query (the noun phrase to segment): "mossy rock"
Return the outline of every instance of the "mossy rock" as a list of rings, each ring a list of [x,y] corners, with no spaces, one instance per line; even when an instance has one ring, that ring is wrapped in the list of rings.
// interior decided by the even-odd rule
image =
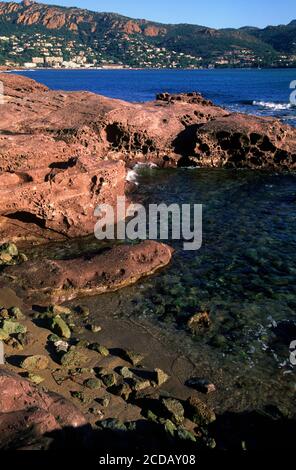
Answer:
[[[92,390],[96,390],[102,388],[102,381],[100,379],[94,378],[89,378],[84,382],[84,386]]]
[[[89,349],[98,352],[101,356],[106,357],[108,357],[110,353],[109,354],[109,350],[105,347],[101,345],[98,343],[94,343],[89,345]]]
[[[10,335],[12,334],[25,333],[27,332],[27,327],[15,321],[11,320],[3,320],[1,326],[3,331]]]
[[[86,364],[88,360],[87,356],[83,354],[79,351],[71,348],[69,351],[62,356],[61,361],[62,366],[70,369],[73,368],[77,368],[82,367]]]
[[[57,335],[64,338],[69,339],[71,338],[71,331],[69,327],[65,321],[58,315],[53,318],[51,322],[50,329]]]
[[[115,419],[109,418],[111,419],[104,420],[100,422],[99,423],[100,427],[101,427],[104,429],[108,429],[114,431],[127,431],[127,427],[126,426],[122,421]]]
[[[183,423],[184,419],[184,408],[180,401],[172,398],[163,398],[162,400],[162,404],[166,414],[170,416],[169,417],[174,423],[178,425]]]
[[[18,320],[25,320],[26,318],[26,317],[23,313],[19,307],[13,307],[9,309],[9,314],[10,318],[12,318]]]
[[[34,356],[29,356],[27,357],[21,362],[20,367],[28,371],[43,370],[47,369],[49,365],[49,360],[47,356],[41,355],[32,355]]]
[[[102,376],[102,380],[104,384],[107,388],[110,388],[116,385],[117,383],[117,379],[115,374],[114,373],[110,373],[110,374]]]

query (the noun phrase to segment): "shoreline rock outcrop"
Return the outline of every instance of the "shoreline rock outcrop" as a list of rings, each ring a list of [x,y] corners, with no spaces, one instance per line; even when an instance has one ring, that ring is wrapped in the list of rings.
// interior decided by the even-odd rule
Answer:
[[[39,239],[47,230],[47,238],[83,236],[92,232],[95,222],[93,212],[95,206],[100,203],[115,204],[116,196],[125,194],[125,166],[132,167],[137,163],[153,163],[161,167],[193,166],[206,167],[261,169],[277,171],[296,170],[296,129],[286,125],[275,119],[231,113],[217,106],[197,93],[174,94],[162,93],[157,96],[155,101],[146,103],[130,103],[86,92],[74,92],[52,91],[45,86],[25,77],[2,72],[0,79],[4,85],[5,100],[1,107],[0,130],[0,237],[2,241],[17,240],[19,236],[29,238],[26,228]]]
[[[40,305],[46,305],[50,303],[61,303],[72,299],[116,290],[136,282],[141,278],[150,275],[170,263],[172,255],[172,250],[169,246],[153,241],[146,241],[136,245],[118,245],[105,252],[88,258],[82,257],[69,260],[51,260],[29,261],[19,265],[5,268],[0,278],[0,284],[7,285],[14,289],[20,297],[28,300],[32,303],[36,302]]]

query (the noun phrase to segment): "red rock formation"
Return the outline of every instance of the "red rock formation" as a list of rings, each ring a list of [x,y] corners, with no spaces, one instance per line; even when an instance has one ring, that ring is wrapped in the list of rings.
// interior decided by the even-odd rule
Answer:
[[[141,33],[141,29],[139,25],[134,21],[131,20],[125,23],[122,23],[119,27],[120,30],[129,35],[131,34],[140,33]]]
[[[167,30],[163,27],[159,27],[152,25],[148,25],[144,30],[144,35],[148,37],[157,37],[157,36],[166,34]]]
[[[70,427],[75,428],[85,426],[87,423],[84,417],[74,405],[62,397],[54,393],[45,393],[42,389],[17,375],[9,371],[4,367],[0,367],[0,431],[1,435],[0,448],[11,448],[11,446],[22,446],[35,440],[41,438],[44,434]]]
[[[53,153],[56,159],[66,159],[74,155],[91,155],[96,154],[97,158],[122,159],[134,165],[135,160],[155,162],[161,166],[169,164],[176,165],[174,140],[185,128],[206,122],[216,116],[223,116],[228,113],[195,95],[167,98],[144,104],[135,104],[107,98],[89,93],[70,93],[50,91],[31,80],[3,73],[0,77],[4,84],[7,103],[2,106],[2,113],[0,121],[0,132],[2,129],[0,157],[0,168],[12,168],[14,164],[19,165],[20,160],[25,164],[30,165],[30,156],[36,147],[46,159],[46,154]],[[44,145],[40,145],[40,138],[44,140]]]
[[[115,29],[129,35],[142,33],[142,21],[136,20],[131,20],[118,15],[104,14],[100,14],[83,9],[77,8],[67,8],[66,10],[60,7],[42,4],[28,0],[24,0],[18,4],[13,2],[0,2],[0,15],[7,15],[13,13],[16,15],[16,20],[17,24],[30,25],[41,25],[48,29],[60,29],[64,27],[68,28],[72,31],[78,31],[80,22],[92,24],[92,31],[94,32],[101,21],[108,22],[110,29]],[[145,36],[157,36],[166,32],[165,28],[152,25],[148,25],[143,32]]]
[[[46,87],[26,78],[9,74],[0,74],[0,80],[4,82],[5,102],[1,107],[0,128],[0,170],[3,174],[0,178],[0,215],[22,222],[25,217],[29,221],[34,219],[36,225],[70,236],[84,235],[92,231],[94,220],[92,213],[94,206],[101,202],[114,203],[115,196],[124,194],[124,161],[131,166],[140,161],[156,163],[160,166],[193,165],[284,170],[296,168],[296,130],[273,119],[232,114],[214,105],[197,93],[174,95],[163,93],[158,96],[156,101],[144,104],[130,103],[84,92],[67,92],[51,91]],[[6,225],[0,218],[0,236],[5,236]]]
[[[33,221],[40,226],[71,237],[83,236],[92,232],[96,221],[94,210],[98,204],[108,203],[115,207],[117,195],[124,195],[125,179],[125,168],[123,162],[97,162],[89,157],[72,158],[66,163],[51,162],[50,167],[46,166],[27,171],[21,170],[14,173],[2,173],[0,180],[0,186],[1,214],[9,218],[24,221]]]
[[[136,245],[119,245],[101,254],[95,255],[88,259],[80,258],[69,260],[45,260],[26,262],[21,265],[6,268],[0,279],[0,284],[5,285],[9,282],[10,287],[16,290],[19,296],[39,305],[47,305],[51,303],[59,303],[83,296],[99,294],[109,291],[114,291],[136,282],[142,277],[153,274],[157,270],[165,266],[171,261],[172,249],[166,245],[152,241],[146,241]]]
[[[240,114],[232,114],[228,116],[216,119],[203,125],[196,133],[196,145],[194,151],[196,157],[190,161],[196,161],[198,165],[205,166],[236,168],[244,168],[284,170],[295,169],[296,165],[296,129],[284,125],[279,121],[272,119],[264,119],[257,117]]]

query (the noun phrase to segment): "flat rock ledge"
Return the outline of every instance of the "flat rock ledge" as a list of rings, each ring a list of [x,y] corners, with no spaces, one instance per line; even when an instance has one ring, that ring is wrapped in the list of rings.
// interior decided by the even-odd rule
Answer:
[[[152,274],[169,263],[171,259],[173,250],[167,245],[153,241],[145,241],[136,245],[118,245],[101,253],[88,258],[84,257],[68,260],[51,260],[29,261],[17,266],[6,267],[0,278],[0,283],[3,287],[8,285],[16,291],[20,297],[31,302],[36,302],[40,305],[51,303],[61,303],[79,297],[100,294],[110,291],[114,291],[136,282],[141,278]]]
[[[87,427],[87,422],[81,412],[68,400],[55,393],[47,392],[25,379],[14,373],[9,371],[4,367],[0,367],[0,430],[1,436],[0,445],[0,449],[22,448],[22,446],[32,444],[47,434],[71,428],[75,429]]]

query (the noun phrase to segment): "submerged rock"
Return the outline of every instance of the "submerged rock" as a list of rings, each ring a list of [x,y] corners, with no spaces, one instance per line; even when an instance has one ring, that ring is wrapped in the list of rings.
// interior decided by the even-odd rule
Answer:
[[[192,333],[196,334],[204,330],[209,328],[211,323],[209,313],[207,312],[200,312],[194,315],[189,319],[187,324]]]

